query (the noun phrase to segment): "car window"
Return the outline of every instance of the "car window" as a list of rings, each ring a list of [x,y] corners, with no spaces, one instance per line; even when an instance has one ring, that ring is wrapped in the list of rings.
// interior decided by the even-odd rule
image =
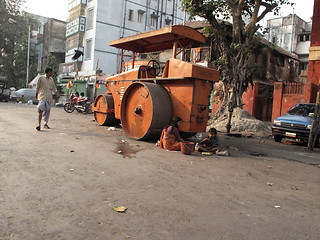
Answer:
[[[292,115],[309,116],[310,113],[314,113],[315,107],[315,105],[307,104],[301,104],[297,105],[290,110],[289,109],[288,114]]]
[[[33,89],[20,89],[16,92],[23,93],[21,94],[26,93],[33,93],[36,91]]]

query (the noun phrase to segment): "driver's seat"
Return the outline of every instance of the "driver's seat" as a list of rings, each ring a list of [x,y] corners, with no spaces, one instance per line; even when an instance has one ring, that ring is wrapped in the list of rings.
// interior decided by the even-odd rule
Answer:
[[[150,66],[145,65],[141,65],[139,68],[138,75],[138,79],[144,79],[151,78],[155,78],[154,75],[155,77],[155,72],[154,73],[151,71],[155,71],[156,70],[155,69],[148,67]]]

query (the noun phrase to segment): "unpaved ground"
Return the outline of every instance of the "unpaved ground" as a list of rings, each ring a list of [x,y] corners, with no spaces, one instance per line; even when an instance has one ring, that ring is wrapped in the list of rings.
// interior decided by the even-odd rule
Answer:
[[[222,144],[230,149],[231,157],[209,156],[187,156],[177,152],[168,152],[154,147],[154,143],[139,142],[128,139],[120,128],[115,131],[108,131],[106,127],[99,127],[92,120],[92,115],[68,114],[60,108],[53,109],[50,124],[52,129],[39,132],[35,131],[36,121],[36,107],[0,102],[0,239],[46,240],[61,239],[71,240],[90,239],[188,240],[227,239],[279,239],[283,240],[320,239],[320,151],[309,153],[305,146],[274,143],[271,139],[240,139],[221,136]],[[131,159],[115,153],[120,140],[127,140],[131,147],[138,151]],[[118,213],[111,208],[124,205],[129,209],[124,213]],[[265,154],[266,156],[252,156],[252,152]]]

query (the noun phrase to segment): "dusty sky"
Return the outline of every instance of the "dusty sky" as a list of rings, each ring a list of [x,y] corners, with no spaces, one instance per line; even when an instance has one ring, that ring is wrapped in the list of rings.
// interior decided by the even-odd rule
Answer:
[[[60,20],[66,21],[68,17],[68,8],[67,10],[68,4],[68,0],[26,0],[25,9],[25,11],[42,16],[59,19]]]
[[[282,16],[285,16],[291,13],[296,13],[299,17],[308,22],[311,21],[311,16],[312,18],[313,12],[314,0],[291,0],[291,2],[296,3],[296,5],[292,7],[286,6],[282,7],[281,11],[280,11]],[[274,16],[272,15],[270,16],[267,17],[273,18]]]
[[[39,15],[40,15],[66,21],[68,17],[68,13],[67,8],[68,0],[26,0],[26,11]],[[294,10],[292,7],[283,7],[281,11],[282,16],[285,16],[289,14],[294,12],[300,17],[306,21],[310,21],[310,17],[312,16],[313,12],[313,6],[314,0],[293,0],[291,1],[297,4],[294,6]],[[267,17],[270,18],[275,18],[272,14]],[[116,1],[118,0],[113,0]]]

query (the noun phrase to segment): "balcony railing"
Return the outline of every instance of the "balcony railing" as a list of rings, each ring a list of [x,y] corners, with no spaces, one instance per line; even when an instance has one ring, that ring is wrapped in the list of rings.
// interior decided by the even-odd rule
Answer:
[[[299,95],[304,95],[305,91],[305,84],[303,83],[285,83],[284,86],[283,90],[283,94],[289,94],[294,95],[292,94]]]

